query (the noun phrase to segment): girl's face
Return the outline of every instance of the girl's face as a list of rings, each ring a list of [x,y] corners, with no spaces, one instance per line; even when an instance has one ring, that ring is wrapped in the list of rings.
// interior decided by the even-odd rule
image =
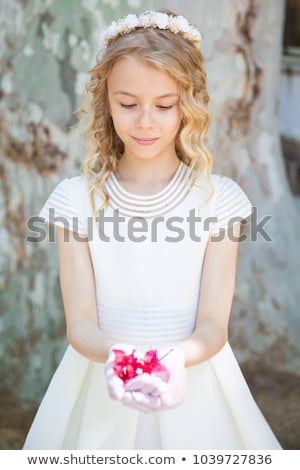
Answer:
[[[176,80],[163,71],[136,58],[122,58],[115,63],[107,80],[108,98],[109,106],[115,129],[125,146],[124,154],[132,158],[147,160],[155,158],[168,158],[176,156],[175,147],[175,139],[181,124],[181,115],[179,103],[179,88]]]

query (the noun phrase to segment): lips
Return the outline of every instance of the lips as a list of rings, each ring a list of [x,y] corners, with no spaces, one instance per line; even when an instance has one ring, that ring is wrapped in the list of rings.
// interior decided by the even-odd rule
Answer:
[[[133,138],[138,144],[143,145],[151,145],[155,143],[158,139],[159,138],[139,138],[133,137]]]

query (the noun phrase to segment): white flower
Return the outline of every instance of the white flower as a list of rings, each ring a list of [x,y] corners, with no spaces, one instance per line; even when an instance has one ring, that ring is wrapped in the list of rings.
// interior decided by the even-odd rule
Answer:
[[[113,21],[109,27],[107,28],[106,32],[107,36],[112,37],[119,33],[118,28],[118,23],[117,25],[116,21]]]
[[[116,37],[119,34],[125,33],[130,31],[130,29],[128,25],[126,23],[125,18],[118,20],[117,24]]]
[[[178,23],[178,27],[180,31],[184,32],[188,32],[189,31],[191,27],[187,19],[182,16],[178,16],[177,19]]]
[[[112,40],[120,35],[127,34],[134,30],[138,27],[143,28],[156,28],[169,31],[175,34],[180,34],[185,38],[192,42],[197,47],[199,46],[201,39],[201,34],[194,26],[189,23],[187,19],[182,16],[174,16],[164,13],[149,11],[147,11],[138,16],[134,14],[129,14],[124,18],[117,21],[113,21],[109,27],[100,35],[99,40],[100,46],[104,47]]]
[[[187,38],[193,42],[197,42],[197,43],[201,41],[201,35],[199,31],[195,28],[192,28],[186,36],[187,36]]]
[[[128,14],[126,18],[125,19],[126,24],[131,28],[135,28],[139,23],[138,17],[136,15],[132,14]]]
[[[146,28],[153,26],[154,26],[153,21],[153,15],[146,14],[142,14],[139,19],[140,26]]]
[[[176,34],[179,32],[179,23],[177,17],[170,17],[169,20],[168,25],[168,29],[170,29],[170,31]]]
[[[158,28],[160,29],[164,29],[168,27],[169,17],[167,14],[161,13],[157,13],[154,17],[154,19]]]

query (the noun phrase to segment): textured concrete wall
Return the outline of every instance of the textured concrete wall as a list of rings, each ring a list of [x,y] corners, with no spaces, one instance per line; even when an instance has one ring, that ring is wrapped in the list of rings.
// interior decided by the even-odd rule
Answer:
[[[4,380],[17,391],[22,399],[40,398],[65,348],[63,311],[58,280],[57,248],[53,243],[32,244],[27,241],[27,218],[37,213],[56,183],[66,176],[76,175],[85,151],[79,131],[71,127],[76,123],[74,112],[79,106],[87,77],[86,72],[95,60],[98,32],[111,20],[128,12],[162,6],[160,1],[56,0],[18,2],[14,0],[2,0],[0,7],[1,26],[0,31],[1,100],[0,105],[0,247],[1,371]],[[204,37],[203,47],[208,73],[213,123],[210,135],[210,147],[216,158],[215,170],[233,177],[243,186],[263,214],[271,213],[273,218],[269,225],[273,243],[247,243],[240,251],[237,286],[233,309],[231,335],[233,345],[241,359],[260,358],[282,368],[295,370],[299,365],[300,332],[298,314],[299,292],[299,217],[293,208],[283,168],[278,138],[277,103],[280,36],[282,17],[282,2],[264,1],[203,0],[199,2],[190,1],[165,1],[163,5],[184,14],[199,25]]]

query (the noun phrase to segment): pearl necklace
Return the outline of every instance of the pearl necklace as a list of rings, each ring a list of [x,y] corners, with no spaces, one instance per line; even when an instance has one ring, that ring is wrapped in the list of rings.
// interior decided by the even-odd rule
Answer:
[[[190,188],[188,184],[191,174],[190,168],[181,161],[173,178],[164,189],[153,195],[140,195],[126,191],[120,184],[113,171],[109,176],[105,182],[104,186],[110,198],[109,205],[115,210],[119,210],[119,214],[130,217],[150,218],[163,215],[169,212],[177,206],[186,198],[190,191]]]

